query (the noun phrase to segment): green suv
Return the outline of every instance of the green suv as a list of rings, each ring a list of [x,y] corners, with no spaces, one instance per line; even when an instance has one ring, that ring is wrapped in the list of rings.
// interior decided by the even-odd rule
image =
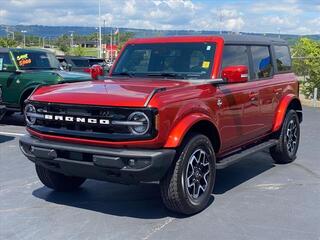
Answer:
[[[0,48],[0,85],[2,85],[2,97],[3,105],[5,105],[8,113],[19,111],[23,111],[24,102],[37,86],[42,85],[51,85],[69,82],[84,81],[88,81],[92,79],[90,74],[84,73],[64,71],[61,67],[59,62],[56,58],[54,54],[46,50],[38,49],[16,49]]]

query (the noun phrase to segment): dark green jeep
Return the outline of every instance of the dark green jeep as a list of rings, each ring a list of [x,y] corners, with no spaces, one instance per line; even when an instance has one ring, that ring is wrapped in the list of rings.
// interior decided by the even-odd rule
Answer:
[[[24,49],[16,49],[0,48],[0,85],[2,85],[2,99],[3,103],[6,107],[7,113],[11,113],[17,111],[22,111],[24,102],[32,92],[38,85],[48,85],[80,81],[87,81],[92,79],[89,73],[69,72],[62,70],[59,62],[54,55],[54,54],[46,50]]]

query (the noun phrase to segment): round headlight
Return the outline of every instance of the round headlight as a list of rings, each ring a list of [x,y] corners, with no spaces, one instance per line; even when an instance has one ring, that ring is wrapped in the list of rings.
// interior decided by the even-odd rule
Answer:
[[[131,121],[136,124],[131,125],[130,124],[129,129],[133,134],[138,135],[142,135],[146,133],[149,129],[150,125],[150,123],[149,119],[145,113],[141,112],[134,112],[128,116],[128,121]]]
[[[36,120],[36,118],[31,116],[36,113],[36,108],[31,104],[27,104],[25,107],[25,112],[24,110],[25,115],[25,119],[28,125],[32,125],[35,124]]]

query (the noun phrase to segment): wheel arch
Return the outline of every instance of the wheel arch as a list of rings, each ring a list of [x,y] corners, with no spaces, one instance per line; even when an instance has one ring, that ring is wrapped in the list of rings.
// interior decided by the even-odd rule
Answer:
[[[21,93],[19,101],[20,106],[21,110],[22,112],[23,110],[23,104],[24,102],[35,90],[36,89],[40,86],[38,85],[33,85],[29,86]]]
[[[291,94],[289,94],[282,99],[279,105],[276,113],[272,130],[274,132],[278,131],[281,127],[284,120],[286,114],[289,109],[292,109],[296,111],[298,115],[299,121],[301,123],[303,119],[302,108],[302,106],[300,100],[295,95]]]
[[[221,140],[220,135],[216,126],[209,117],[204,114],[193,114],[184,118],[172,129],[170,133],[167,141],[164,147],[169,148],[174,148],[179,147],[182,142],[188,134],[188,133],[195,132],[201,133],[209,138],[216,153],[218,152],[221,146]]]

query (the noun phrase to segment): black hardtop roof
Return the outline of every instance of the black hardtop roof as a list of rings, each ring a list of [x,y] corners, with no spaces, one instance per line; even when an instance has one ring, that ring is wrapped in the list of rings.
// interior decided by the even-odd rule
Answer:
[[[263,36],[251,35],[244,35],[234,34],[230,34],[228,35],[216,35],[223,38],[226,44],[258,44],[260,45],[265,44],[269,45],[272,44],[276,44],[287,45],[287,42],[284,40],[280,38],[272,38]]]

